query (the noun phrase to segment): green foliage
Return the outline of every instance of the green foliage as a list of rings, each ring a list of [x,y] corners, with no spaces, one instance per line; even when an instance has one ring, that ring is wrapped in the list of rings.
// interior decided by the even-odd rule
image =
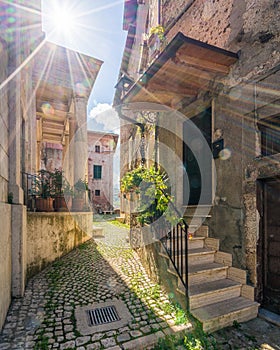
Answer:
[[[120,222],[116,220],[112,220],[110,221],[109,222],[109,223],[114,225],[118,227],[120,227],[127,228],[127,229],[131,227],[128,225],[128,224]]]
[[[234,320],[233,323],[233,327],[237,329],[240,329],[241,327],[241,325],[238,321]]]
[[[68,181],[64,176],[63,173],[63,171],[58,169],[55,169],[55,170],[51,175],[54,191],[54,196],[59,196],[63,195],[63,194],[72,196],[73,194],[73,190]]]
[[[152,222],[155,218],[160,217],[163,213],[167,211],[169,202],[171,201],[171,196],[168,191],[168,178],[165,173],[155,169],[155,167],[146,168],[142,167],[138,167],[126,173],[121,180],[121,191],[124,193],[135,192],[136,194],[140,194],[140,203],[138,209],[139,213],[138,220],[143,226],[143,224]]]
[[[34,350],[47,350],[49,349],[48,342],[48,336],[47,338],[44,334],[44,331],[42,331],[38,336],[37,341],[36,339],[36,343],[34,347]]]
[[[177,338],[174,336],[166,336],[168,337],[159,339],[158,344],[152,349],[157,350],[174,350],[178,348],[179,346],[183,348],[181,349],[184,349],[183,344],[184,346],[184,339],[182,338]]]
[[[169,350],[176,349],[181,348],[179,349],[194,350],[218,350],[219,348],[214,337],[203,332],[201,328],[198,325],[193,331],[185,334],[185,336],[167,336],[166,338],[160,339],[157,345],[152,349],[157,350]]]
[[[88,190],[88,184],[86,180],[82,180],[81,177],[74,185],[74,196],[77,198],[82,198],[87,190]]]
[[[44,169],[38,170],[38,174],[33,176],[32,185],[30,191],[30,195],[36,197],[45,198],[61,196],[64,194],[70,195],[74,194],[72,188],[67,180],[64,176],[62,171],[57,169],[53,172]]]
[[[217,345],[216,340],[212,335],[209,335],[204,332],[200,326],[197,326],[193,332],[189,333],[187,333],[184,339],[184,344],[186,349],[189,350],[216,350],[218,349]]]
[[[54,188],[52,180],[52,173],[49,171],[42,169],[40,170],[39,170],[38,174],[34,179],[30,193],[33,197],[34,196],[42,198],[48,198],[53,196],[54,194]]]

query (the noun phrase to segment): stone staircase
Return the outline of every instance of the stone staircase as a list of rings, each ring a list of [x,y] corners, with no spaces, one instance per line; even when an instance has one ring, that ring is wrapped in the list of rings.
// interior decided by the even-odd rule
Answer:
[[[254,288],[246,284],[246,271],[232,267],[232,255],[219,251],[219,239],[208,238],[208,227],[201,226],[188,241],[188,274],[189,296],[190,310],[193,316],[202,323],[204,331],[211,332],[233,324],[234,321],[243,322],[257,317],[259,304],[254,301]],[[177,292],[185,294],[185,290],[183,285],[165,251],[163,246],[161,246],[161,256],[169,260],[169,265],[168,272],[177,277],[178,284],[177,288]]]

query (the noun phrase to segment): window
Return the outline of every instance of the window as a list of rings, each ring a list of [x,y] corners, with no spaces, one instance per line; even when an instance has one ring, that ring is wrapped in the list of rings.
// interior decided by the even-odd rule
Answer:
[[[264,156],[268,156],[280,153],[280,116],[273,116],[275,117],[266,118],[260,121],[258,124],[259,129],[261,133],[261,154]]]
[[[96,153],[100,153],[100,145],[95,145],[95,151]]]
[[[95,190],[95,196],[100,196],[100,190]]]
[[[94,179],[101,179],[102,177],[102,166],[98,165],[94,165],[94,170],[93,168],[94,175]]]

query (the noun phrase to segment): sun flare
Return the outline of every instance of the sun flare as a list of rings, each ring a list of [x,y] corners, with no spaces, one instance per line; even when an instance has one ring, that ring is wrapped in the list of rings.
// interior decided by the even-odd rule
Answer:
[[[53,36],[58,37],[72,36],[77,30],[78,25],[77,22],[77,17],[78,15],[72,5],[71,7],[68,2],[60,3],[56,1],[49,3],[48,11],[44,13],[44,18],[45,26],[47,27],[49,36]]]
[[[69,31],[74,29],[75,25],[75,17],[73,13],[70,10],[66,9],[60,9],[62,10],[58,10],[56,13],[55,12],[52,20],[54,28],[54,29],[60,32],[69,32]]]

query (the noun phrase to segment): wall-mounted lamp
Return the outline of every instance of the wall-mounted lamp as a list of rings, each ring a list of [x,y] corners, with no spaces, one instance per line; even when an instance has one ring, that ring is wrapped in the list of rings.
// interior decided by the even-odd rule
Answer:
[[[212,143],[212,148],[213,158],[215,159],[219,158],[219,157],[220,152],[224,149],[224,138],[223,140],[222,138],[217,140]]]

